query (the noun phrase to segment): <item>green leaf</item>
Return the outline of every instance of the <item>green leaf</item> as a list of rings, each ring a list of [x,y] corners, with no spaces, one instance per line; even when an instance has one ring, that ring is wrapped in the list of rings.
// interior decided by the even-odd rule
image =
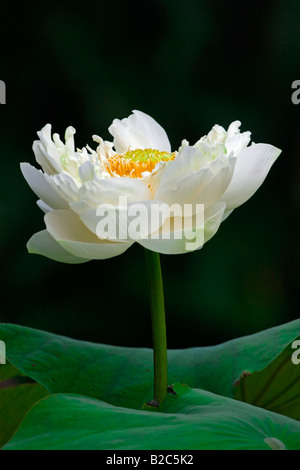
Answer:
[[[75,393],[100,399],[114,405],[140,409],[145,401],[152,399],[153,375],[153,363],[152,350],[109,346],[80,341],[33,329],[9,324],[0,324],[0,338],[5,341],[7,358],[21,371],[41,384],[51,393]],[[205,389],[214,393],[230,397],[234,396],[234,383],[244,370],[254,371],[264,369],[300,332],[300,319],[250,336],[233,340],[217,346],[168,351],[169,367],[169,383],[180,382],[196,388]]]
[[[10,439],[19,425],[25,415],[32,405],[48,394],[47,390],[41,385],[32,381],[32,380],[22,374],[14,367],[8,363],[0,366],[0,447]]]
[[[292,363],[292,355],[295,351],[292,347],[293,341],[264,369],[251,375],[243,377],[238,382],[236,389],[235,398],[242,401],[288,416],[294,419],[300,419],[300,365]],[[297,338],[300,346],[300,336]]]
[[[91,449],[118,450],[148,450],[179,449],[183,450],[204,449],[222,450],[279,449],[298,450],[300,445],[300,423],[296,421],[250,405],[204,391],[186,387],[176,384],[174,388],[178,396],[168,395],[162,407],[163,412],[159,413],[116,407],[100,401],[79,395],[65,394],[54,394],[42,400],[31,409],[24,419],[17,432],[9,443],[4,446],[4,450],[46,450],[50,449],[77,450]]]

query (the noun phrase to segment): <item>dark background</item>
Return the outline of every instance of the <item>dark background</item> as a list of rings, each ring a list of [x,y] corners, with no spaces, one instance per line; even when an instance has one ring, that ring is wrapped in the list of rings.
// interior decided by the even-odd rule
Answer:
[[[161,257],[164,278],[169,348],[175,348],[213,344],[271,327],[297,318],[299,306],[299,241],[297,228],[300,199],[300,107],[291,103],[291,83],[300,77],[300,4],[298,0],[277,0],[248,2],[204,0],[108,1],[86,1],[79,4],[47,2],[29,3],[12,2],[1,7],[1,52],[0,79],[5,81],[7,89],[7,104],[0,107],[1,283],[1,321],[21,324],[82,339],[118,345],[151,347],[151,333],[143,249],[136,245],[117,258],[78,265],[64,265],[27,252],[26,243],[33,233],[44,228],[43,215],[35,203],[36,198],[21,175],[18,163],[25,161],[36,164],[31,147],[37,132],[48,122],[62,135],[69,124],[77,128],[76,145],[81,148],[88,143],[94,147],[91,136],[97,134],[109,140],[108,128],[113,119],[127,117],[135,108],[151,115],[166,129],[174,151],[184,138],[193,143],[218,123],[226,128],[234,120],[242,120],[242,131],[251,130],[253,141],[272,144],[284,150],[259,191],[224,222],[214,238],[200,251],[183,255]]]

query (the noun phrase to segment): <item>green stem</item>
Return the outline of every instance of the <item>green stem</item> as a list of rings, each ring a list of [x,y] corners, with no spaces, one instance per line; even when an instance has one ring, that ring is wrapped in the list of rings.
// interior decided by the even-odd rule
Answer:
[[[153,404],[157,402],[156,406],[163,401],[167,393],[167,351],[166,328],[164,301],[163,286],[161,270],[159,253],[153,252],[149,250],[145,249],[145,257],[150,298],[150,302],[152,326],[154,361],[154,400]]]

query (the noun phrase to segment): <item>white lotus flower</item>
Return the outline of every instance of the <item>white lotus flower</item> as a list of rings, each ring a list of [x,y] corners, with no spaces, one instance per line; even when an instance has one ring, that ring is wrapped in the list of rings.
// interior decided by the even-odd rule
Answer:
[[[88,146],[81,150],[75,149],[74,140],[75,129],[69,127],[66,131],[64,144],[56,133],[51,137],[51,127],[48,123],[38,134],[39,140],[34,142],[33,147],[36,159],[43,170],[39,170],[27,163],[20,164],[23,174],[29,185],[39,198],[38,205],[45,213],[46,230],[34,234],[27,244],[29,252],[41,254],[55,260],[68,263],[79,263],[94,259],[103,259],[119,255],[129,248],[135,241],[130,237],[112,240],[97,236],[98,215],[97,208],[105,203],[123,213],[119,203],[120,196],[126,197],[129,204],[141,203],[150,210],[152,204],[204,204],[204,223],[201,227],[193,226],[194,230],[200,229],[205,236],[198,248],[216,233],[221,223],[232,211],[250,198],[261,185],[281,151],[269,144],[250,144],[250,132],[239,133],[240,121],[233,122],[226,131],[217,124],[208,134],[193,145],[184,140],[178,151],[172,152],[168,138],[162,127],[151,117],[139,111],[133,111],[132,115],[122,120],[115,119],[109,129],[114,142],[103,141],[99,136],[92,136],[99,146],[94,151]],[[137,242],[150,250],[168,254],[187,252],[184,237],[161,237],[162,232],[175,230],[174,225],[163,219],[158,229],[159,237],[153,238],[144,233]]]

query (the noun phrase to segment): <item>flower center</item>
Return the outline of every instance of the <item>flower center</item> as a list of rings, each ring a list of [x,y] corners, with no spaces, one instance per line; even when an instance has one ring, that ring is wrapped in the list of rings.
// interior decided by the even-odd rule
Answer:
[[[158,162],[172,160],[175,158],[175,153],[170,153],[153,149],[136,149],[134,150],[130,150],[123,154],[117,154],[108,158],[107,165],[107,169],[112,176],[126,176],[134,178],[142,177],[142,173],[147,171],[150,172],[154,169]]]

